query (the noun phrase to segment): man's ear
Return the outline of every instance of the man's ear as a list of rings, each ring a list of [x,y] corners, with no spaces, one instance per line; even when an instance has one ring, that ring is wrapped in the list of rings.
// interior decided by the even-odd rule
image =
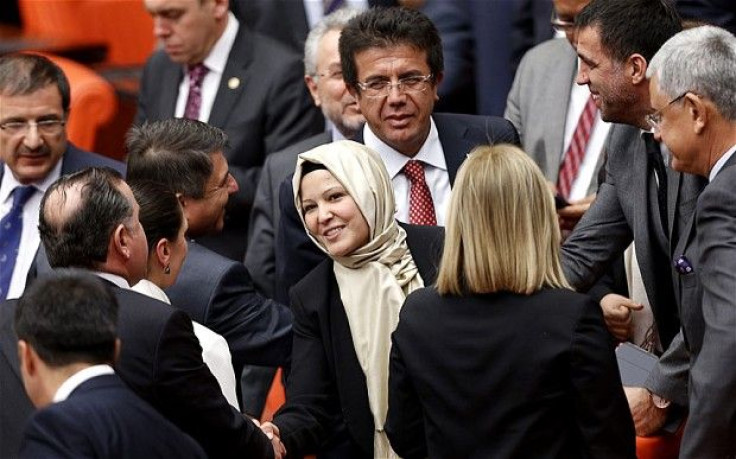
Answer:
[[[642,55],[635,53],[628,57],[626,71],[633,85],[638,85],[642,83],[648,84],[648,81],[646,77],[646,73],[648,66],[648,62]]]
[[[439,86],[443,80],[444,76],[444,72],[440,71],[437,75],[434,76],[434,83],[436,87],[440,87]],[[439,101],[439,96],[438,92],[436,92],[435,97],[435,101]]]
[[[130,246],[130,239],[128,229],[122,223],[117,226],[113,232],[113,235],[111,243],[113,249],[122,256],[125,260],[129,259],[131,255]]]
[[[319,107],[321,106],[321,100],[319,96],[317,82],[315,78],[311,75],[305,75],[304,78],[305,83],[316,106]]]
[[[693,132],[698,135],[702,133],[710,117],[709,108],[709,104],[712,108],[712,104],[707,103],[704,99],[692,93],[687,93],[684,97],[684,103],[687,110],[687,113],[692,122]]]
[[[116,337],[115,341],[113,362],[110,363],[113,367],[117,362],[118,361],[121,350],[122,344],[120,339]]]
[[[30,376],[34,376],[37,372],[37,363],[34,355],[35,353],[30,345],[24,340],[19,340],[17,345],[18,349],[18,354],[20,365],[21,373],[25,379]]]

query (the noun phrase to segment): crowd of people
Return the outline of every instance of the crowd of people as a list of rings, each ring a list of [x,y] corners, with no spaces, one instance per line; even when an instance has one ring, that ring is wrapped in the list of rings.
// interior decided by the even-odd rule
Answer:
[[[442,82],[459,77],[445,53],[445,31],[411,2],[304,2],[307,27],[267,32],[269,3],[220,0],[143,0],[161,45],[144,66],[136,122],[127,135],[125,164],[76,148],[65,135],[71,94],[66,75],[47,57],[19,52],[0,59],[0,457],[256,457],[395,458],[452,457],[637,458],[637,438],[675,430],[681,437],[680,458],[736,456],[736,370],[736,265],[736,192],[728,177],[736,172],[736,37],[725,28],[682,19],[671,0],[552,0],[554,37],[529,50],[520,61],[502,117],[442,112],[452,94]],[[637,385],[623,386],[616,348],[622,341],[639,348],[653,367]],[[265,398],[278,367],[283,369],[286,401],[270,420],[261,419]]]

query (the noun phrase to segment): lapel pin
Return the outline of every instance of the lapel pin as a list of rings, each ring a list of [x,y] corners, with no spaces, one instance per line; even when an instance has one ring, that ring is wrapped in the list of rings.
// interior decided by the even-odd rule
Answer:
[[[680,275],[686,275],[692,273],[694,270],[692,265],[685,255],[681,255],[673,263],[675,268]]]
[[[228,87],[232,90],[237,89],[240,85],[240,79],[236,77],[233,77],[228,80]]]

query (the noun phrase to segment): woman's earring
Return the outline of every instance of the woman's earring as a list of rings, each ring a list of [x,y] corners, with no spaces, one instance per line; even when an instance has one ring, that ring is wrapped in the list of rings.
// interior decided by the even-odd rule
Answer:
[[[169,273],[170,275],[171,271],[170,265],[166,265],[164,269],[164,273],[168,275]]]

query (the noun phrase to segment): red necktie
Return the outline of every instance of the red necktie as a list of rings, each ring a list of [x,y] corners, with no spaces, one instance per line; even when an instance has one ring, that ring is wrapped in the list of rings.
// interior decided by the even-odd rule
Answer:
[[[199,117],[202,99],[202,82],[209,69],[204,64],[200,63],[190,67],[188,71],[189,77],[189,91],[184,114],[184,118],[197,120]]]
[[[591,134],[597,111],[592,95],[588,100],[579,119],[571,141],[560,168],[557,185],[559,194],[568,199],[573,184],[577,176],[579,168],[585,156],[586,147]]]
[[[409,223],[420,225],[436,225],[437,223],[431,193],[425,179],[424,167],[421,161],[415,160],[409,160],[404,167],[403,172],[410,182],[410,196]]]

